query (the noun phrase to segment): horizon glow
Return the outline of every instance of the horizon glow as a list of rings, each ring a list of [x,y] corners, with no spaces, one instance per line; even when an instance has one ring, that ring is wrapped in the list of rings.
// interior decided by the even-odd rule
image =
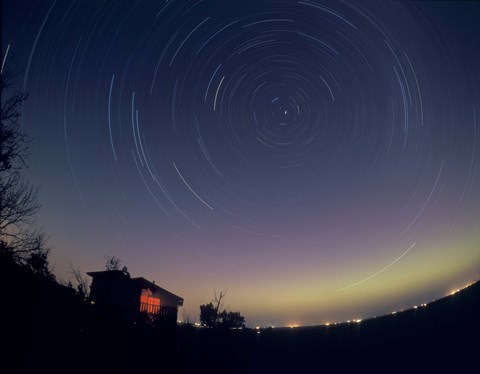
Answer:
[[[225,2],[214,0],[172,2],[112,2],[6,1],[2,10],[2,70],[19,71],[17,85],[29,93],[21,119],[24,130],[31,137],[28,181],[40,187],[39,198],[43,206],[37,222],[50,237],[51,261],[58,279],[68,280],[70,263],[84,272],[104,269],[106,256],[118,256],[134,277],[141,276],[184,298],[179,317],[198,321],[199,305],[210,301],[215,290],[228,290],[224,306],[245,316],[248,326],[298,326],[360,320],[427,303],[480,278],[480,111],[479,66],[480,5],[470,2],[338,1],[259,1]]]

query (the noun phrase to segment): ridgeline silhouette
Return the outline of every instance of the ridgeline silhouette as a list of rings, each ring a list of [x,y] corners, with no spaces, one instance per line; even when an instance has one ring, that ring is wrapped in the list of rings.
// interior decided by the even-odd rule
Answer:
[[[367,370],[371,372],[390,372],[402,369],[415,372],[452,369],[461,372],[477,364],[480,330],[480,282],[476,283],[452,296],[446,297],[423,307],[356,323],[315,327],[250,329],[232,330],[200,328],[185,325],[157,327],[139,323],[135,324],[98,312],[91,303],[78,295],[75,290],[59,284],[16,263],[2,261],[0,265],[0,289],[5,301],[2,311],[3,338],[7,343],[2,355],[2,372],[15,373],[45,372],[54,373],[76,372],[113,373],[161,372],[174,369],[177,373],[207,370],[214,363],[229,373],[282,372],[296,372],[313,368],[319,372],[329,368],[341,372],[348,370]]]

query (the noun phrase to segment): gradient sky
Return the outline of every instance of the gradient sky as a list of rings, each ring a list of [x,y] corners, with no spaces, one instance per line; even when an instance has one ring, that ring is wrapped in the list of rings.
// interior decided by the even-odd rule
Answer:
[[[244,314],[248,325],[317,324],[379,315],[429,301],[480,278],[480,4],[473,2],[301,1],[47,1],[4,0],[2,12],[2,49],[6,69],[21,72],[17,84],[30,93],[22,118],[25,131],[32,137],[29,180],[40,187],[39,196],[43,206],[38,222],[50,236],[51,258],[58,279],[69,279],[68,263],[85,271],[103,270],[106,256],[118,256],[133,276],[142,276],[185,298],[184,312],[198,320],[198,307],[212,298],[214,290],[228,290],[225,305]]]

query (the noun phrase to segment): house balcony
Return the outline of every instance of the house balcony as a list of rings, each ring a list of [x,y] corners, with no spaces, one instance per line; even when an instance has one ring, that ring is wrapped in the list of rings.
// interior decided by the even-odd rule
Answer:
[[[161,318],[170,319],[172,319],[176,321],[178,308],[176,307],[161,306],[149,304],[147,303],[140,303],[140,312],[142,313],[146,313],[152,315],[157,315]]]

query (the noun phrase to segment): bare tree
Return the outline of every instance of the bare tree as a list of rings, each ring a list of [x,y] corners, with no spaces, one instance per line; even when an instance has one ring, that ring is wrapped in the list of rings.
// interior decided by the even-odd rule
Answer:
[[[214,289],[214,297],[211,302],[206,304],[200,305],[200,322],[204,325],[208,327],[212,327],[214,328],[219,326],[220,309],[224,306],[222,301],[226,295],[226,291],[221,290],[219,294]]]
[[[227,291],[223,291],[223,289],[217,296],[217,292],[214,288],[214,297],[212,301],[213,305],[214,305],[215,311],[214,317],[215,325],[218,325],[220,313],[220,309],[223,308],[223,303],[222,301],[226,295]]]
[[[21,115],[20,109],[29,95],[23,91],[13,90],[14,80],[15,76],[6,71],[2,71],[1,76],[1,82],[0,86],[2,95],[1,114],[0,147],[0,172],[21,167],[26,165],[25,161],[27,156],[28,149],[27,144],[28,140],[25,134],[19,130],[18,121]],[[12,91],[10,95],[4,100],[5,95],[8,91]]]
[[[221,311],[223,308],[223,300],[226,295],[227,291],[220,291],[219,295],[214,289],[214,297],[210,303],[206,304],[200,305],[200,322],[207,327],[219,328],[219,327],[228,329],[244,327],[245,319],[239,312],[229,312],[225,309]]]
[[[13,89],[14,76],[5,71],[1,71],[1,92],[2,96],[1,109],[0,140],[0,254],[7,256],[17,264],[26,265],[34,272],[52,277],[54,276],[49,268],[48,257],[50,249],[46,247],[47,238],[43,232],[35,228],[35,217],[40,208],[36,188],[32,187],[21,175],[21,170],[27,166],[28,150],[29,139],[20,128],[19,121],[21,114],[21,108],[29,95],[24,92]]]
[[[183,316],[183,323],[186,325],[190,325],[192,324],[191,320],[190,313],[189,313],[184,310],[182,314]]]
[[[69,273],[73,275],[76,284],[75,287],[72,283],[72,288],[75,288],[77,295],[84,299],[88,298],[90,293],[89,290],[89,283],[87,279],[83,278],[82,273],[78,267],[76,268],[73,267],[72,264],[68,264],[70,269]]]
[[[105,266],[107,271],[120,270],[121,261],[118,257],[112,256],[111,257],[107,257],[107,260]],[[128,270],[125,267],[124,271]]]

